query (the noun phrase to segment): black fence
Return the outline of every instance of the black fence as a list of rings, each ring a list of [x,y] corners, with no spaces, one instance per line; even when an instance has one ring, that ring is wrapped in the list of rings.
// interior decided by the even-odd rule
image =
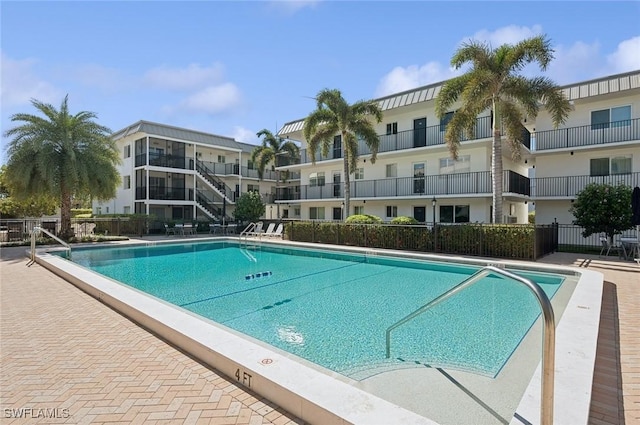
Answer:
[[[294,241],[413,251],[528,260],[535,260],[558,249],[558,225],[503,225],[481,224],[455,224],[429,223],[425,225],[349,224],[340,222],[292,221],[287,224],[285,231],[288,238]]]

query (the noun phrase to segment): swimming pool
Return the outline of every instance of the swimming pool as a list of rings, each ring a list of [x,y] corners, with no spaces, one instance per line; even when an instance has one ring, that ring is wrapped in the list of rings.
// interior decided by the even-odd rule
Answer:
[[[370,424],[448,424],[471,423],[481,424],[539,422],[541,329],[537,321],[495,377],[491,373],[462,365],[454,365],[455,369],[434,368],[419,361],[397,361],[389,370],[388,365],[364,364],[364,372],[355,368],[338,373],[265,343],[187,310],[180,308],[52,254],[51,248],[38,250],[37,262],[196,358],[225,374],[239,385],[247,387],[310,423],[335,424],[355,423]],[[556,358],[556,395],[555,423],[587,424],[602,290],[602,276],[587,269],[578,269],[524,262],[498,261],[510,269],[544,276],[555,274],[569,278],[556,290],[552,300],[557,319]],[[262,242],[263,251],[285,249],[322,249],[330,257],[352,255],[372,263],[403,259],[413,263],[427,261],[473,270],[497,260],[433,255],[418,253],[274,241]],[[284,299],[262,303],[262,313],[295,304]],[[176,242],[154,237],[153,241],[132,241],[132,246],[169,245]],[[392,358],[398,359],[401,339],[394,333],[392,340]],[[275,277],[275,270],[264,270],[259,261],[252,271],[272,271],[274,275],[260,276],[257,280]],[[229,246],[235,246],[235,238],[225,238]],[[199,268],[213,268],[206,260]],[[387,280],[382,278],[371,278],[376,284]],[[81,251],[74,247],[73,258]],[[104,248],[92,246],[96,253]]]
[[[391,359],[385,359],[385,330],[406,315],[458,284],[477,271],[479,267],[350,253],[336,253],[331,251],[272,247],[264,244],[246,252],[234,242],[215,242],[122,248],[74,250],[72,261],[111,278],[327,368],[355,379],[362,379],[383,369],[391,369],[409,363],[460,369],[495,377],[503,367],[541,311],[536,300],[526,288],[497,276],[488,277],[422,315],[394,332]],[[564,276],[520,271],[522,275],[538,283],[551,299],[564,280]]]

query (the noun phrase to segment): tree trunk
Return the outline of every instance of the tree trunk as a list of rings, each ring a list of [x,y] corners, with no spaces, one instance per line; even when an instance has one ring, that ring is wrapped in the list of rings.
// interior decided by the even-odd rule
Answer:
[[[495,100],[493,109],[494,115],[493,129],[492,158],[492,190],[493,212],[492,216],[493,222],[497,224],[502,223],[503,213],[503,172],[502,155],[501,132],[501,118],[496,106]]]
[[[71,227],[71,194],[64,188],[61,195],[61,227],[59,236],[64,240],[68,240],[74,236],[75,236],[73,231]]]

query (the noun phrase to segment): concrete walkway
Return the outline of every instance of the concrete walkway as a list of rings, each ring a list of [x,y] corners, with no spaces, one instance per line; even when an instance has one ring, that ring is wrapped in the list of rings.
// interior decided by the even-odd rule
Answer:
[[[62,423],[85,424],[109,423],[260,424],[298,424],[302,422],[265,399],[237,385],[230,379],[198,362],[38,265],[26,266],[25,247],[0,249],[0,338],[1,344],[0,395],[0,423]],[[590,424],[640,424],[640,265],[611,258],[604,262],[595,256],[559,253],[544,258],[541,262],[585,267],[605,273],[605,286],[590,418]]]

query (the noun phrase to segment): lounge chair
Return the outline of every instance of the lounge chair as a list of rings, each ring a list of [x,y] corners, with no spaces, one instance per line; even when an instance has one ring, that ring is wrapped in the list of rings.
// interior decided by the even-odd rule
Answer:
[[[617,252],[619,257],[621,256],[621,247],[609,242],[609,239],[606,237],[601,237],[600,240],[602,247],[599,256],[602,257],[603,252],[607,251],[606,252],[605,257],[608,257],[610,252],[612,251]]]
[[[269,237],[283,238],[283,230],[284,226],[283,223],[279,223],[275,230],[271,232],[267,231],[265,235]]]
[[[273,222],[269,224],[266,230],[263,234],[266,236],[270,236],[274,232],[275,228],[275,222],[274,224]]]

